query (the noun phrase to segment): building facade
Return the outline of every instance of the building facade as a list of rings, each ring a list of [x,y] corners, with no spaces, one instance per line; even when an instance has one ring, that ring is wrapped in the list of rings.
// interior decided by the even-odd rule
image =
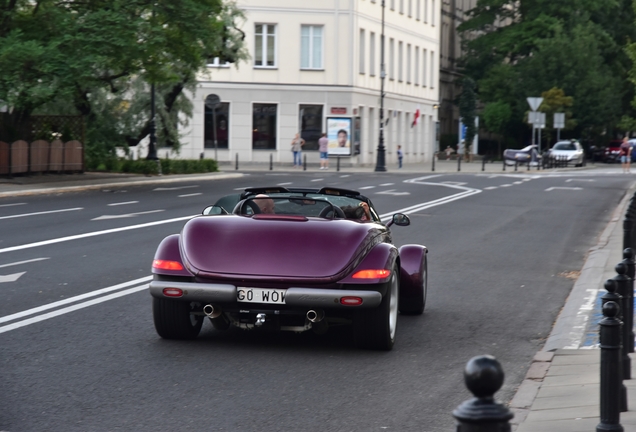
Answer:
[[[187,127],[182,129],[181,158],[217,157],[220,162],[242,161],[292,164],[291,142],[298,131],[306,142],[302,152],[308,163],[319,163],[318,139],[323,132],[329,134],[329,156],[340,156],[343,162],[353,165],[375,165],[380,129],[382,0],[326,0],[319,2],[301,2],[290,0],[241,0],[236,3],[247,15],[242,29],[251,59],[236,66],[212,61],[201,75],[195,91],[190,94],[194,105],[193,115]],[[387,167],[397,163],[396,146],[401,145],[406,163],[430,161],[436,145],[439,69],[440,0],[385,0],[384,15],[385,57],[384,140]],[[221,102],[213,108],[206,106],[205,100],[215,94]],[[337,137],[344,130],[348,140],[338,143]],[[170,150],[159,149],[160,158]]]
[[[478,0],[442,0],[441,20],[440,59],[440,109],[439,116],[441,140],[444,146],[457,144],[459,132],[459,109],[456,102],[461,93],[461,87],[457,81],[462,77],[457,64],[462,54],[461,40],[456,30],[459,25],[467,19],[466,12],[474,8]]]

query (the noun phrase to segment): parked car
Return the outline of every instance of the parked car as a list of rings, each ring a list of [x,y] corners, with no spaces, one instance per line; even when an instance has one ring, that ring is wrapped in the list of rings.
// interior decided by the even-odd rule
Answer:
[[[566,165],[572,164],[577,167],[583,166],[585,157],[583,149],[579,141],[573,139],[568,141],[560,141],[554,144],[554,145],[549,151],[547,155],[548,157],[557,159],[565,162]]]
[[[248,188],[242,193],[225,196],[186,223],[180,233],[166,237],[158,247],[152,265],[153,279],[150,284],[155,328],[160,337],[171,339],[191,339],[197,337],[207,316],[218,331],[234,326],[247,330],[312,331],[323,334],[330,326],[353,324],[354,343],[361,348],[390,350],[395,342],[398,313],[419,315],[424,311],[427,289],[427,247],[415,243],[397,247],[392,243],[391,225],[408,226],[411,222],[406,214],[396,213],[383,222],[369,199],[356,191],[327,187],[320,189],[270,188]],[[350,218],[361,207],[367,221]]]
[[[605,148],[602,161],[606,163],[620,163],[620,157],[621,153],[620,146],[622,144],[622,140],[612,140]]]
[[[531,166],[537,166],[541,162],[542,156],[538,152],[537,145],[530,145],[521,149],[505,149],[503,153],[504,161],[506,165],[526,164],[530,161]]]

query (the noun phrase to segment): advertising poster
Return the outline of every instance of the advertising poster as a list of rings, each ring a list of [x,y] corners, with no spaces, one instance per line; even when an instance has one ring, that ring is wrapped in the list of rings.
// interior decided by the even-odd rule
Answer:
[[[342,155],[351,156],[351,144],[352,122],[351,118],[342,118],[328,117],[327,122],[328,153],[328,155]]]

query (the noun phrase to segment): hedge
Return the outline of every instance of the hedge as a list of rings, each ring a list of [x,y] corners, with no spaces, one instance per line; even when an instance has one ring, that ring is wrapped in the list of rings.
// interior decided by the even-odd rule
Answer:
[[[159,166],[160,164],[162,174],[186,174],[216,172],[218,171],[218,166],[216,161],[212,159],[178,160],[176,159],[161,159],[157,161],[142,159],[134,160],[119,158],[110,158],[92,166],[87,166],[87,170],[92,171],[101,171],[131,173],[135,173],[149,175],[159,175]]]

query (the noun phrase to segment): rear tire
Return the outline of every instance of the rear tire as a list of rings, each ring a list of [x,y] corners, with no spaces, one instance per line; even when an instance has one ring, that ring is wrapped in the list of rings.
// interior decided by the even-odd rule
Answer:
[[[175,339],[180,340],[193,339],[197,337],[201,329],[203,322],[203,316],[192,315],[193,304],[189,302],[153,298],[153,316],[155,328],[160,337],[167,339]]]
[[[354,341],[357,348],[388,351],[392,349],[395,341],[397,326],[398,305],[399,291],[399,273],[398,268],[394,266],[387,291],[378,307],[373,309],[362,309],[356,312],[353,323],[354,329]]]
[[[422,271],[422,286],[416,297],[402,298],[400,300],[399,310],[401,314],[410,315],[419,315],[423,314],[425,308],[427,293],[427,260],[425,256]]]

